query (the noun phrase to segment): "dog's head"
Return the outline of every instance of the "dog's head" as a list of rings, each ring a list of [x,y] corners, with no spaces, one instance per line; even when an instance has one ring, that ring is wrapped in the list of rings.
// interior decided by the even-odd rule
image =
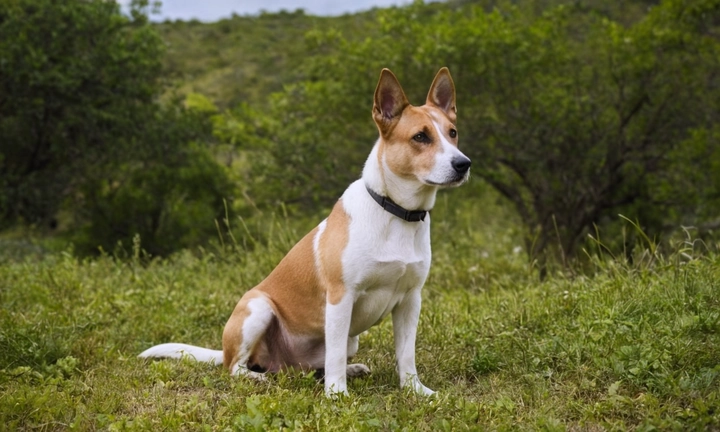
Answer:
[[[458,132],[455,125],[456,119],[455,90],[454,83],[447,68],[442,68],[437,74],[430,88],[425,104],[417,107],[410,105],[395,75],[389,69],[383,69],[374,96],[373,117],[380,134],[379,156],[381,163],[401,178],[414,179],[425,185],[434,186],[457,186],[468,180],[471,161],[458,148]]]

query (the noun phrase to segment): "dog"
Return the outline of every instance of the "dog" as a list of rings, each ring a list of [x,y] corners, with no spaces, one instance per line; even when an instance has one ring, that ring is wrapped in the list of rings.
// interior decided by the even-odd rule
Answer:
[[[424,396],[435,393],[420,382],[416,369],[415,344],[421,304],[421,292],[431,265],[430,214],[439,188],[459,186],[469,178],[471,161],[458,148],[455,87],[448,68],[441,68],[435,77],[423,106],[411,106],[394,73],[387,69],[382,70],[374,95],[372,114],[380,135],[364,166],[361,178],[350,185],[334,206],[329,216],[294,246],[265,280],[242,296],[224,328],[221,351],[173,343],[155,346],[141,353],[140,357],[191,357],[225,366],[232,374],[264,379],[266,373],[288,368],[324,371],[325,393],[330,396],[347,393],[347,377],[370,373],[365,365],[347,363],[358,351],[358,336],[391,314],[400,385]]]

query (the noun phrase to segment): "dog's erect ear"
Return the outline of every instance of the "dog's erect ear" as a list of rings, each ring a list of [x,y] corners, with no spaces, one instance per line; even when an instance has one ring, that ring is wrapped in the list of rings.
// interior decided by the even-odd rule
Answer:
[[[381,130],[392,124],[409,104],[401,86],[394,74],[388,69],[383,69],[380,76],[374,95],[373,118]]]
[[[435,77],[432,84],[427,97],[426,103],[437,107],[444,111],[447,115],[453,119],[456,117],[456,107],[455,86],[449,71],[447,67],[442,67]]]

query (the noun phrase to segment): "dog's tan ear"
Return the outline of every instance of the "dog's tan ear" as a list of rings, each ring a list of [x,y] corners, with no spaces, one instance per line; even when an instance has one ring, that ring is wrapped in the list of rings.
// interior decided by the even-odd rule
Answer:
[[[434,105],[444,111],[447,115],[453,119],[456,117],[456,100],[454,83],[447,67],[442,67],[435,77],[429,91],[426,102],[428,104]]]
[[[396,120],[409,103],[399,82],[393,73],[388,69],[383,69],[380,76],[374,95],[373,118],[382,132]]]

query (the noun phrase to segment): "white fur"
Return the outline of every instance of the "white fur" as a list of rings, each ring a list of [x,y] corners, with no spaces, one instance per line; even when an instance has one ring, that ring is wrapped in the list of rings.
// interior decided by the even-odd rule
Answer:
[[[437,152],[435,157],[436,161],[433,168],[425,180],[431,182],[438,184],[445,184],[452,180],[455,176],[454,168],[452,166],[452,159],[460,157],[465,157],[465,155],[455,146],[450,143],[444,134],[437,121],[433,121],[433,124],[440,139],[441,144],[440,148],[441,150]]]
[[[346,379],[347,375],[348,343],[349,328],[353,309],[353,300],[352,295],[345,294],[339,303],[335,305],[327,303],[325,313],[326,320],[325,329],[325,344],[326,348],[325,367],[325,387],[326,393],[330,395],[334,394],[347,393]]]
[[[189,345],[178,343],[167,343],[152,347],[142,352],[138,357],[147,358],[155,357],[176,358],[190,357],[200,362],[211,362],[217,365],[223,364],[223,350],[215,350]]]
[[[313,245],[314,263],[316,268],[321,268],[319,247],[320,243],[320,239],[325,230],[327,226],[327,218],[318,225],[318,229],[313,239]]]

